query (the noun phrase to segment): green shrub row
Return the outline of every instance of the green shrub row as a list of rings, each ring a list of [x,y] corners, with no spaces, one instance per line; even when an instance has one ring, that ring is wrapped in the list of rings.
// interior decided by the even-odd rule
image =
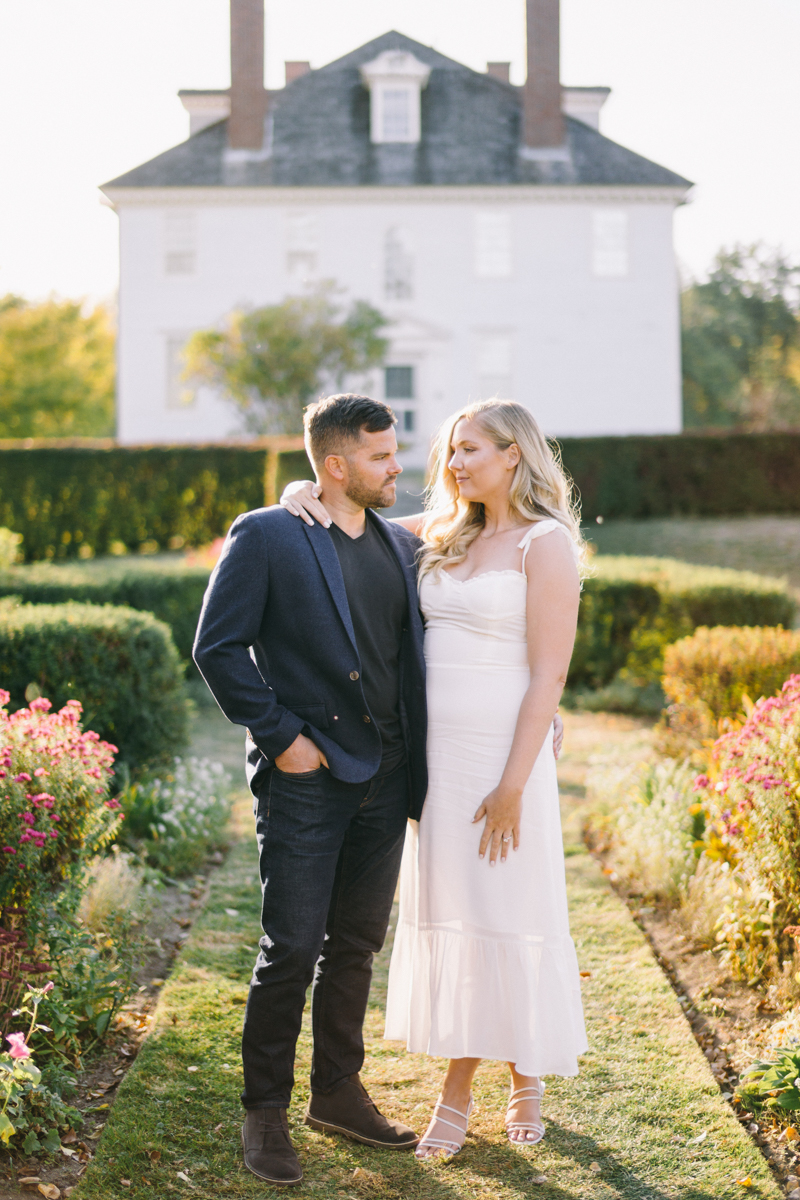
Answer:
[[[756,434],[632,436],[626,437],[566,438],[560,441],[564,464],[580,491],[583,519],[656,517],[684,515],[711,516],[746,514],[800,513],[800,433],[761,433]]]
[[[223,534],[237,513],[264,504],[266,455],[263,445],[147,447],[23,447],[0,450],[0,524],[23,535],[25,561],[69,558],[142,547],[159,548],[204,544]],[[677,435],[561,439],[563,461],[580,491],[584,518],[800,512],[800,433],[761,434]],[[277,457],[277,494],[291,479],[311,477],[311,469],[304,451],[285,451]]]
[[[181,561],[161,562],[144,558],[138,561],[127,558],[117,562],[109,560],[84,564],[72,563],[61,565],[42,563],[13,567],[0,574],[0,596],[16,596],[29,604],[56,604],[73,601],[98,605],[111,604],[151,613],[169,626],[180,656],[188,663],[203,597],[210,573],[206,567],[184,565]]]
[[[599,556],[594,559],[595,574],[584,582],[577,637],[568,682],[571,689],[604,687],[619,675],[641,685],[658,682],[662,671],[665,647],[701,625],[792,625],[797,603],[784,583],[754,574],[721,568],[696,566],[669,559]]]
[[[119,748],[119,759],[133,769],[167,760],[184,749],[188,735],[188,703],[184,693],[182,664],[168,627],[150,614],[129,608],[72,603],[60,605],[19,605],[7,600],[0,608],[0,680],[10,694],[12,710],[34,699],[45,696],[57,709],[74,699],[83,705],[83,725]]]
[[[160,549],[207,543],[224,532],[238,513],[264,504],[265,450],[243,446],[193,446],[143,448],[24,448],[0,451],[0,525],[23,535],[23,553],[27,562],[124,552],[141,548]]]

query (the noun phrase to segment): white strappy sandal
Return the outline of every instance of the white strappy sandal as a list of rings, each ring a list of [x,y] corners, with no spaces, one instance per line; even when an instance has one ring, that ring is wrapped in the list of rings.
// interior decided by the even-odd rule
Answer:
[[[509,1121],[507,1115],[505,1124],[509,1142],[516,1146],[531,1147],[539,1143],[545,1135],[545,1127],[542,1121],[532,1122]],[[509,1108],[516,1099],[540,1100],[543,1098],[545,1090],[545,1081],[540,1079],[537,1085],[531,1085],[512,1091],[509,1102]],[[532,1138],[513,1138],[509,1135],[513,1132],[522,1131],[536,1135]],[[523,1093],[534,1093],[528,1096]]]
[[[432,1138],[426,1133],[420,1141],[415,1151],[415,1156],[420,1159],[431,1157],[448,1160],[455,1156],[462,1149],[466,1136],[469,1117],[473,1107],[473,1099],[471,1095],[466,1113],[443,1104],[440,1098],[436,1103],[429,1127],[429,1131],[437,1121],[458,1131],[461,1141]],[[440,1110],[447,1111],[459,1116],[464,1123],[463,1128],[439,1115]],[[430,1153],[424,1153],[426,1147],[432,1148]]]

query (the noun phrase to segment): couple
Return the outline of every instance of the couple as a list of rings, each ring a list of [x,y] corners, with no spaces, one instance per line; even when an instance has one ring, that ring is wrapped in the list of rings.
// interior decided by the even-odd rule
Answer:
[[[306,1124],[378,1147],[451,1157],[464,1145],[471,1105],[471,1083],[481,1058],[506,1060],[512,1073],[507,1133],[513,1144],[533,1145],[545,1134],[540,1112],[544,1074],[574,1075],[586,1045],[575,951],[569,934],[553,742],[553,719],[569,665],[578,612],[581,536],[564,475],[529,411],[512,401],[473,404],[447,421],[439,437],[430,501],[423,515],[388,522],[370,510],[395,503],[397,475],[395,417],[386,404],[355,394],[322,399],[305,412],[306,443],[318,486],[300,485],[277,507],[242,514],[233,524],[206,594],[194,649],[195,660],[225,715],[247,728],[248,779],[253,792],[262,890],[262,936],[249,992],[243,1031],[245,1165],[271,1183],[298,1184],[303,1175],[287,1129],[294,1059],[307,987],[312,982],[313,1062]],[[405,1040],[409,1050],[450,1058],[441,1094],[424,1137],[379,1112],[358,1078],[364,1056],[362,1033],[374,957],[385,937],[402,858],[400,914],[391,965],[385,1037]]]

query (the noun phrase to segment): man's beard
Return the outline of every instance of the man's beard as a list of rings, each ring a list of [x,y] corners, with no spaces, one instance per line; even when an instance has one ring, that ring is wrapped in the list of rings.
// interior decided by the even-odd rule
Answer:
[[[352,473],[345,494],[354,503],[364,508],[383,508],[393,506],[396,501],[396,491],[391,485],[395,483],[394,477],[388,478],[379,490],[369,486],[360,475]]]

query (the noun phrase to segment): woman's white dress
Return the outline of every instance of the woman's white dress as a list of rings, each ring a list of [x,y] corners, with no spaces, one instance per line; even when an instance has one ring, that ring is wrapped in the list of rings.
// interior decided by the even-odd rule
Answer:
[[[403,1040],[410,1051],[450,1058],[475,1057],[510,1061],[524,1075],[575,1075],[586,1044],[577,960],[569,929],[556,769],[550,730],[524,790],[519,849],[493,867],[477,853],[484,823],[471,824],[478,805],[500,780],[513,738],[521,701],[529,684],[524,557],[532,539],[564,528],[548,519],[533,526],[522,539],[523,571],[488,571],[461,582],[445,571],[423,577],[419,591],[426,624],[429,789],[419,825],[410,821],[401,873],[400,911],[390,969],[385,1038]]]

